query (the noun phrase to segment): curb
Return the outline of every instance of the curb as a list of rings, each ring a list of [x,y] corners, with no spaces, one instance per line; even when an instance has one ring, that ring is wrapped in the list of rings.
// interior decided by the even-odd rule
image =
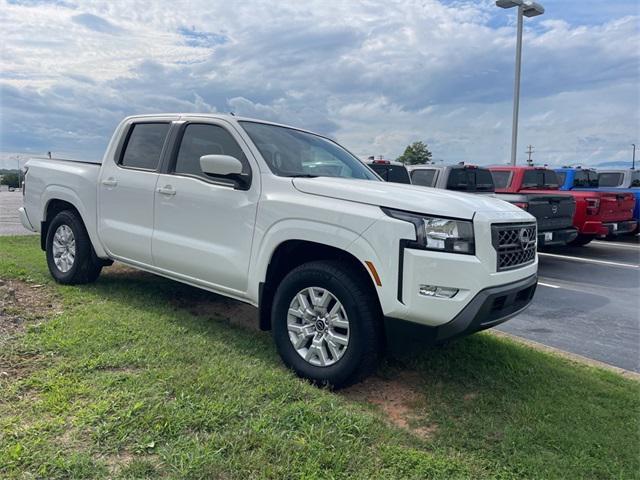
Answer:
[[[626,378],[640,382],[640,373],[628,370],[618,367],[596,360],[585,357],[581,355],[569,352],[553,347],[552,347],[508,333],[496,330],[486,332],[497,337],[505,338],[540,351],[553,354],[564,358],[587,366],[599,368],[622,376]]]

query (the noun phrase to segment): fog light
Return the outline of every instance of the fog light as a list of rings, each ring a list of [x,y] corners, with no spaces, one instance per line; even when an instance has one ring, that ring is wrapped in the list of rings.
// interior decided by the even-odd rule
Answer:
[[[459,289],[452,288],[448,287],[443,287],[431,285],[419,285],[419,294],[423,296],[435,297],[442,298],[453,298],[459,291]]]

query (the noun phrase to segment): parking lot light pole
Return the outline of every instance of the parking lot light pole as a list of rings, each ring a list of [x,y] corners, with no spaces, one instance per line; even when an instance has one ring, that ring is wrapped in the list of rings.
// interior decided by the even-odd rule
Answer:
[[[636,144],[631,144],[633,147],[632,165],[632,170],[635,170],[635,158],[636,148]]]
[[[512,134],[511,155],[511,165],[516,165],[517,141],[520,91],[521,61],[522,50],[523,20],[524,16],[528,17],[532,17],[544,14],[544,8],[536,2],[520,0],[496,0],[496,6],[506,9],[517,7],[518,11],[517,16],[517,36],[516,51],[515,72],[514,89],[513,112]]]

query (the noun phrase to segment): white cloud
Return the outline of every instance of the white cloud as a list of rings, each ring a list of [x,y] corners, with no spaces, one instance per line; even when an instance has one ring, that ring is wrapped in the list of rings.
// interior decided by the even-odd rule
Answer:
[[[4,44],[0,77],[2,111],[0,149],[7,151],[40,152],[52,151],[99,158],[113,127],[122,116],[133,113],[168,111],[226,111],[294,124],[333,136],[359,155],[397,156],[411,140],[427,140],[438,159],[486,163],[504,161],[509,153],[514,36],[510,13],[495,8],[492,1],[461,1],[442,3],[435,0],[267,2],[185,1],[140,3],[3,0],[0,16]],[[605,21],[576,25],[554,14],[550,8],[545,16],[527,21],[522,88],[520,152],[533,143],[541,160],[563,163],[579,161],[596,162],[626,158],[628,144],[639,137],[638,49],[640,40],[633,8]]]

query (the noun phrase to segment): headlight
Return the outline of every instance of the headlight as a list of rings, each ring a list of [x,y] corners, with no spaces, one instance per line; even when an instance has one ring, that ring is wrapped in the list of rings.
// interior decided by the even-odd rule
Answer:
[[[429,216],[397,210],[382,208],[383,212],[393,218],[412,223],[415,227],[416,231],[416,239],[417,247],[432,250],[455,253],[470,254],[475,254],[475,248],[472,222],[468,221]]]

